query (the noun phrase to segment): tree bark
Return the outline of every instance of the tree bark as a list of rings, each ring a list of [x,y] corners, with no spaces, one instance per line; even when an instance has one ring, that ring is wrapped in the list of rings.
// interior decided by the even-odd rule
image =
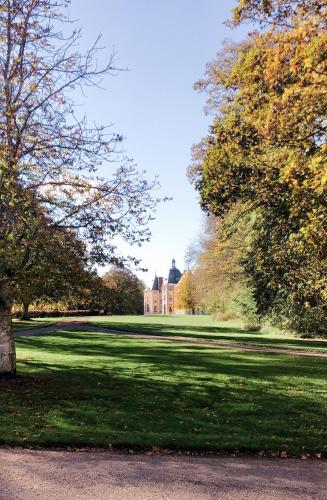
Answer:
[[[11,312],[12,308],[12,297],[9,283],[6,278],[0,278],[0,378],[14,377],[16,374],[16,355],[14,338],[12,328],[12,316]]]

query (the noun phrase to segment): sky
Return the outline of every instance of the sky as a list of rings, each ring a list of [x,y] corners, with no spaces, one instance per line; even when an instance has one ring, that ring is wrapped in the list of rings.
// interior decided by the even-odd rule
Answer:
[[[139,277],[149,286],[155,273],[167,277],[172,258],[176,258],[176,264],[183,272],[185,251],[200,233],[204,215],[201,211],[197,194],[189,182],[186,172],[191,160],[191,147],[207,134],[210,118],[204,115],[205,96],[193,91],[193,84],[204,75],[206,63],[212,60],[225,39],[239,40],[247,34],[245,29],[232,30],[224,24],[236,2],[230,0],[73,0],[69,9],[71,17],[78,20],[83,29],[82,46],[88,47],[100,32],[102,36],[101,45],[106,48],[99,54],[99,62],[105,62],[114,49],[116,66],[126,70],[105,79],[103,86],[105,90],[94,89],[87,92],[83,105],[90,121],[95,121],[100,124],[113,124],[113,130],[125,135],[124,147],[128,156],[134,159],[140,170],[145,170],[150,179],[158,174],[161,186],[158,195],[172,197],[171,201],[162,204],[157,208],[156,220],[151,223],[152,240],[141,248],[130,249],[121,244],[119,250],[142,259],[142,266],[149,269],[147,273],[138,272]],[[100,172],[109,178],[113,167],[111,163]]]

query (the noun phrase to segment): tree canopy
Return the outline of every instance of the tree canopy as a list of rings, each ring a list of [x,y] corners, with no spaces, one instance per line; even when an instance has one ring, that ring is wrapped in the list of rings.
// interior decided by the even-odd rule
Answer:
[[[277,316],[281,322],[298,331],[326,334],[327,299],[326,196],[327,169],[326,164],[326,126],[327,50],[326,25],[327,15],[325,2],[243,0],[234,11],[234,23],[250,20],[261,21],[265,27],[251,34],[243,43],[227,46],[207,68],[206,78],[197,83],[196,88],[209,92],[208,107],[215,113],[210,133],[194,150],[194,161],[189,173],[200,195],[203,208],[223,219],[237,204],[254,215],[252,244],[244,258],[244,267],[254,289],[259,313]]]
[[[83,296],[83,290],[90,284],[91,272],[88,261],[88,256],[85,244],[77,239],[74,232],[62,229],[49,229],[34,240],[33,257],[30,264],[19,273],[13,282],[14,303],[23,305],[22,319],[28,319],[28,311],[31,304],[39,301],[54,303],[58,301],[71,303],[76,302]]]
[[[143,314],[143,300],[144,284],[132,272],[127,269],[123,269],[116,267],[114,267],[102,277],[103,292],[101,305],[106,313],[115,314]]]
[[[197,291],[196,281],[193,273],[189,270],[184,273],[180,281],[175,289],[175,303],[176,309],[185,310],[194,314],[196,310],[200,305],[199,298]]]
[[[140,245],[150,237],[148,222],[152,219],[156,201],[152,194],[157,181],[150,181],[122,154],[120,147],[123,137],[104,125],[89,125],[87,117],[80,114],[77,96],[86,94],[88,87],[99,87],[104,77],[115,72],[112,55],[108,57],[108,62],[102,66],[96,61],[100,46],[100,37],[85,53],[78,49],[82,31],[74,26],[69,34],[70,21],[67,15],[68,0],[6,0],[0,7],[0,164],[0,373],[15,373],[15,352],[11,326],[11,311],[14,280],[40,255],[35,253],[35,242],[45,232],[60,228],[74,232],[77,239],[86,242],[90,261],[97,263],[117,262],[114,240],[116,235],[129,243]],[[104,178],[98,174],[99,167],[107,168],[108,175]]]

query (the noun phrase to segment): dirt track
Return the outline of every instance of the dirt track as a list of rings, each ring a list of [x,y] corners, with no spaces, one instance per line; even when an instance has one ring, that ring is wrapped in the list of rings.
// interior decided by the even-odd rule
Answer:
[[[222,499],[226,500],[251,499],[295,499],[299,500],[308,499],[322,500],[326,498],[327,463],[319,460],[274,460],[243,458],[232,458],[172,457],[136,455],[132,456],[112,453],[67,452],[15,450],[0,450],[0,500],[33,500],[37,498],[51,500],[121,499],[143,500],[170,499],[183,500]]]

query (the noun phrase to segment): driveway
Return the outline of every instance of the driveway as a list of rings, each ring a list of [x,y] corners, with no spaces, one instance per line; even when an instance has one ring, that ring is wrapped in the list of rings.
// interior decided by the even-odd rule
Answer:
[[[251,499],[314,499],[321,500],[326,499],[327,475],[327,462],[316,460],[279,459],[233,458],[169,456],[127,455],[109,452],[88,452],[40,451],[0,449],[0,500],[30,500],[35,499],[58,500],[83,500],[104,499],[143,500],[170,499],[183,500],[222,499],[226,500]]]

